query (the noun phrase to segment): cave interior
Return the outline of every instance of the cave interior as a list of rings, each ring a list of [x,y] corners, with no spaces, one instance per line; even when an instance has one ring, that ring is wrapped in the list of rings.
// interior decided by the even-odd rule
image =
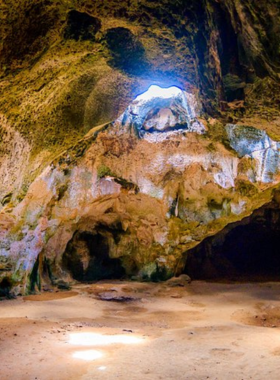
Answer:
[[[250,216],[240,222],[231,224],[214,236],[206,238],[204,241],[186,253],[186,263],[184,272],[190,275],[193,279],[202,280],[237,281],[279,281],[280,277],[280,212],[278,204],[272,203],[257,210]]]

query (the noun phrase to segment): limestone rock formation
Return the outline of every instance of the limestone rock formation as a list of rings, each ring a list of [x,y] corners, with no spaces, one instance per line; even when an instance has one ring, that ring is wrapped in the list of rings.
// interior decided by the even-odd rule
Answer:
[[[274,166],[274,175],[268,182],[265,174],[271,171],[270,160],[259,161],[260,154],[250,157],[250,167],[245,162],[249,152],[259,152],[269,140],[265,133],[249,127],[230,125],[226,127],[230,144],[241,157],[217,143],[209,148],[210,141],[200,131],[184,129],[149,132],[149,135],[160,135],[160,139],[140,136],[133,129],[137,113],[133,113],[130,120],[125,117],[136,106],[134,101],[120,119],[115,122],[93,130],[73,148],[58,157],[31,185],[24,200],[10,212],[1,214],[3,224],[0,254],[2,261],[8,260],[8,270],[1,270],[4,278],[32,290],[43,281],[56,283],[62,279],[67,282],[72,280],[87,281],[126,275],[141,279],[166,279],[181,271],[184,265],[184,253],[207,235],[218,231],[230,221],[237,220],[263,201],[259,193],[267,188],[269,193],[279,177],[279,164]],[[136,103],[143,122],[137,129],[141,131],[146,121],[145,116],[149,111],[145,102],[141,105],[146,109],[143,114],[138,99]],[[164,100],[162,106],[166,107]]]
[[[254,169],[252,168],[248,170],[247,174],[251,181],[268,182],[274,182],[274,175],[279,172],[280,158],[280,143],[272,140],[265,131],[259,130],[255,128],[236,125],[228,125],[227,130],[231,147],[238,153],[239,157],[246,157],[251,159],[256,164]]]

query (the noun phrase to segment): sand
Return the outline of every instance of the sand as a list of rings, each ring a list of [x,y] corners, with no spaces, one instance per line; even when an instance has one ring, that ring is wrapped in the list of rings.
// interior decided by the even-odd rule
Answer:
[[[166,284],[153,284],[113,281],[87,285],[74,286],[71,292],[56,292],[4,301],[0,302],[0,380],[29,379],[47,380],[136,379],[191,379],[229,379],[236,380],[259,379],[280,380],[280,283],[231,283],[227,284],[196,281],[184,287],[172,287]],[[115,297],[120,302],[108,301]],[[100,296],[106,299],[101,301]]]

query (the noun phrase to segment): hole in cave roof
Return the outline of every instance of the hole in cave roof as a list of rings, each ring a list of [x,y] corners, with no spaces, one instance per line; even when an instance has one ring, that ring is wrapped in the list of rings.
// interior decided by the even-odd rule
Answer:
[[[136,97],[135,101],[148,100],[155,98],[161,98],[166,99],[178,96],[180,94],[184,91],[178,87],[174,86],[164,88],[157,85],[151,85],[147,91],[141,94]]]
[[[171,132],[182,133],[182,131],[195,132],[200,134],[205,132],[205,128],[198,120],[199,110],[197,106],[197,101],[194,94],[188,93],[177,86],[163,87],[154,84],[149,87],[147,91],[137,96],[118,120],[121,126],[129,130],[134,130],[137,136],[141,138],[146,137],[148,140],[151,133],[165,133],[162,138],[167,138]],[[151,142],[155,142],[153,136]]]

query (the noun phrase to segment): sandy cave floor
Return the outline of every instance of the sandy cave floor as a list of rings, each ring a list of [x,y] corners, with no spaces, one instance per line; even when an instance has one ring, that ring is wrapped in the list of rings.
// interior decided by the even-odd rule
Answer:
[[[195,281],[184,287],[165,284],[154,284],[113,281],[88,285],[77,285],[69,292],[56,292],[4,301],[0,302],[0,380],[36,379],[41,380],[138,379],[221,379],[256,380],[261,379],[280,380],[280,283],[233,283],[229,284]],[[106,299],[119,297],[126,302],[116,302],[100,300],[100,295]]]

